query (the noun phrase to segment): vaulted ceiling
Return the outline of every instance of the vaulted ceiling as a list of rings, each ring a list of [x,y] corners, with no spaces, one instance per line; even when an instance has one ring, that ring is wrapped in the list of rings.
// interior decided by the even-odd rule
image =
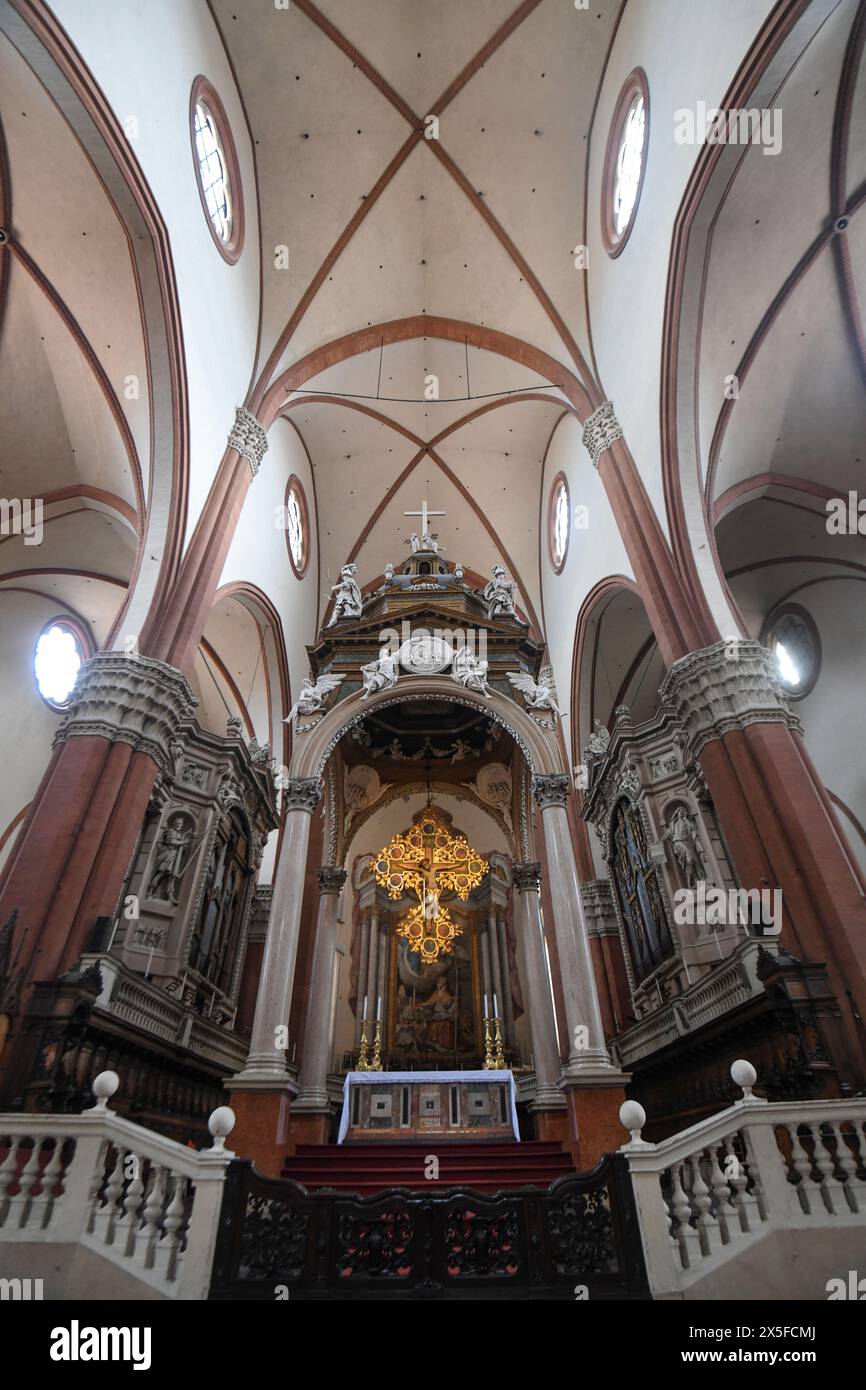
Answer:
[[[372,347],[304,381],[304,391],[287,394],[285,413],[303,438],[314,468],[321,534],[323,604],[340,564],[352,555],[365,583],[400,555],[404,538],[415,525],[403,517],[425,497],[446,515],[435,526],[449,556],[482,571],[503,557],[520,584],[524,610],[538,615],[540,479],[545,450],[566,403],[551,376],[489,350],[483,330],[506,332],[581,375],[590,353],[582,275],[574,267],[574,247],[584,242],[585,158],[595,103],[621,0],[597,0],[590,13],[560,0],[351,0],[294,0],[288,9],[212,0],[212,8],[231,58],[251,128],[257,164],[263,245],[262,333],[258,369],[264,382],[334,340],[393,320],[434,315],[476,326],[473,344],[422,336]],[[425,138],[430,114],[439,116],[438,139]],[[288,247],[289,269],[277,269],[279,247]],[[438,379],[438,401],[429,398],[431,375]]]

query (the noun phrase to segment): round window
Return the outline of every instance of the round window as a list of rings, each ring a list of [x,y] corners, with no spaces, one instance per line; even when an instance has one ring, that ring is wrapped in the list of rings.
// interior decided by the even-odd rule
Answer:
[[[565,476],[560,473],[555,480],[550,495],[548,523],[549,552],[552,565],[556,573],[560,573],[563,569],[568,550],[571,523],[569,490]]]
[[[286,495],[285,515],[286,540],[293,571],[298,578],[302,578],[306,571],[309,557],[309,516],[304,491],[298,478],[293,475],[289,482]]]
[[[79,634],[77,626],[64,619],[51,621],[43,630],[36,643],[34,654],[34,675],[38,691],[44,701],[53,709],[59,711],[65,710],[68,706],[81,664],[88,656],[87,650]]]
[[[762,640],[775,657],[779,682],[789,699],[802,698],[811,692],[818,678],[821,660],[821,648],[819,635],[811,615],[798,605],[786,604],[774,612],[766,624]]]
[[[243,233],[243,209],[238,162],[225,111],[216,93],[206,79],[198,77],[193,85],[190,106],[190,125],[196,176],[202,204],[214,241],[224,258],[231,263],[237,260],[242,249]]]
[[[649,99],[645,74],[637,68],[626,80],[616,105],[606,148],[602,190],[602,230],[604,243],[610,255],[616,256],[623,250],[633,225],[640,197],[645,171],[648,135]]]

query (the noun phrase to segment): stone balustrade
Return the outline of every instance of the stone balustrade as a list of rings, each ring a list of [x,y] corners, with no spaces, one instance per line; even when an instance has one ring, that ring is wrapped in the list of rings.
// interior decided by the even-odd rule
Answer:
[[[771,1257],[782,1293],[786,1293],[782,1233],[809,1237],[815,1297],[820,1295],[828,1274],[845,1264],[847,1250],[862,1244],[866,1220],[866,1099],[771,1104],[751,1095],[757,1074],[748,1062],[738,1061],[730,1068],[734,1081],[744,1089],[743,1100],[660,1144],[649,1144],[639,1136],[646,1117],[641,1105],[628,1100],[619,1115],[633,1138],[620,1151],[628,1158],[641,1226],[651,1288],[655,1297],[689,1297],[688,1291],[703,1283],[699,1297],[713,1296],[706,1281],[748,1250],[752,1275],[762,1267],[754,1249],[770,1235],[776,1238]],[[765,1284],[763,1293],[743,1296],[775,1296]],[[822,1247],[814,1242],[815,1232],[826,1238]]]
[[[21,1270],[31,1267],[33,1245],[53,1246],[68,1259],[74,1248],[81,1245],[167,1299],[194,1300],[207,1298],[225,1174],[233,1155],[223,1145],[234,1124],[234,1114],[225,1106],[214,1111],[208,1124],[215,1141],[210,1149],[198,1152],[121,1118],[106,1106],[118,1083],[117,1073],[104,1072],[93,1082],[97,1105],[80,1115],[5,1115],[0,1118],[0,1241],[6,1248],[4,1271],[17,1269],[15,1246],[21,1247]]]

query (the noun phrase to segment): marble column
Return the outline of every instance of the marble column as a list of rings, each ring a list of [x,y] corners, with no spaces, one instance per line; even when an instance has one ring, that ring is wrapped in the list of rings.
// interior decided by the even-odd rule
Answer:
[[[356,1006],[355,1043],[359,1048],[362,1024],[363,1001],[368,992],[368,959],[370,922],[366,912],[362,917],[359,948]]]
[[[531,1034],[536,1085],[535,1109],[563,1109],[565,1103],[557,1087],[560,1075],[560,1063],[554,1007],[546,956],[539,898],[541,865],[537,863],[519,863],[514,866],[516,926]]]
[[[298,942],[310,829],[311,815],[321,796],[322,788],[319,779],[290,779],[284,787],[285,825],[282,848],[275,881],[249,1054],[245,1068],[235,1080],[242,1082],[271,1082],[278,1086],[288,1080],[284,1050],[278,1046],[278,1029],[284,1027],[287,1031]]]
[[[514,1011],[512,993],[510,964],[506,923],[503,917],[499,916],[497,923],[502,974],[503,1002],[505,1026],[505,1037],[513,1046],[515,1042],[514,1019]]]
[[[501,1021],[504,1017],[503,1011],[504,1005],[503,985],[500,961],[499,946],[496,923],[496,912],[492,910],[488,913],[487,926],[487,932],[492,978],[491,984],[496,998],[498,1014]],[[491,1011],[496,1012],[493,1008],[493,1001],[491,998]]]
[[[612,1078],[620,1075],[610,1059],[606,1046],[587,927],[580,896],[578,876],[566,810],[570,779],[564,773],[535,777],[533,784],[533,795],[542,813],[554,922],[554,930],[563,992],[569,1043],[569,1055],[563,1074],[565,1078],[598,1077],[610,1072]]]
[[[301,1091],[293,1110],[328,1109],[327,1075],[331,1051],[331,1027],[335,953],[339,896],[346,878],[346,871],[340,866],[327,865],[317,868],[320,896],[299,1085]]]

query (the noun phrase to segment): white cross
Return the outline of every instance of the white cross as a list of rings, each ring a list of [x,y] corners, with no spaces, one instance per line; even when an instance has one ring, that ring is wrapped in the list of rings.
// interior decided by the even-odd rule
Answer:
[[[428,503],[425,498],[422,502],[420,511],[408,512],[403,512],[406,517],[422,517],[421,536],[429,535],[428,526],[430,516],[445,516],[445,511],[432,511],[428,509]]]

